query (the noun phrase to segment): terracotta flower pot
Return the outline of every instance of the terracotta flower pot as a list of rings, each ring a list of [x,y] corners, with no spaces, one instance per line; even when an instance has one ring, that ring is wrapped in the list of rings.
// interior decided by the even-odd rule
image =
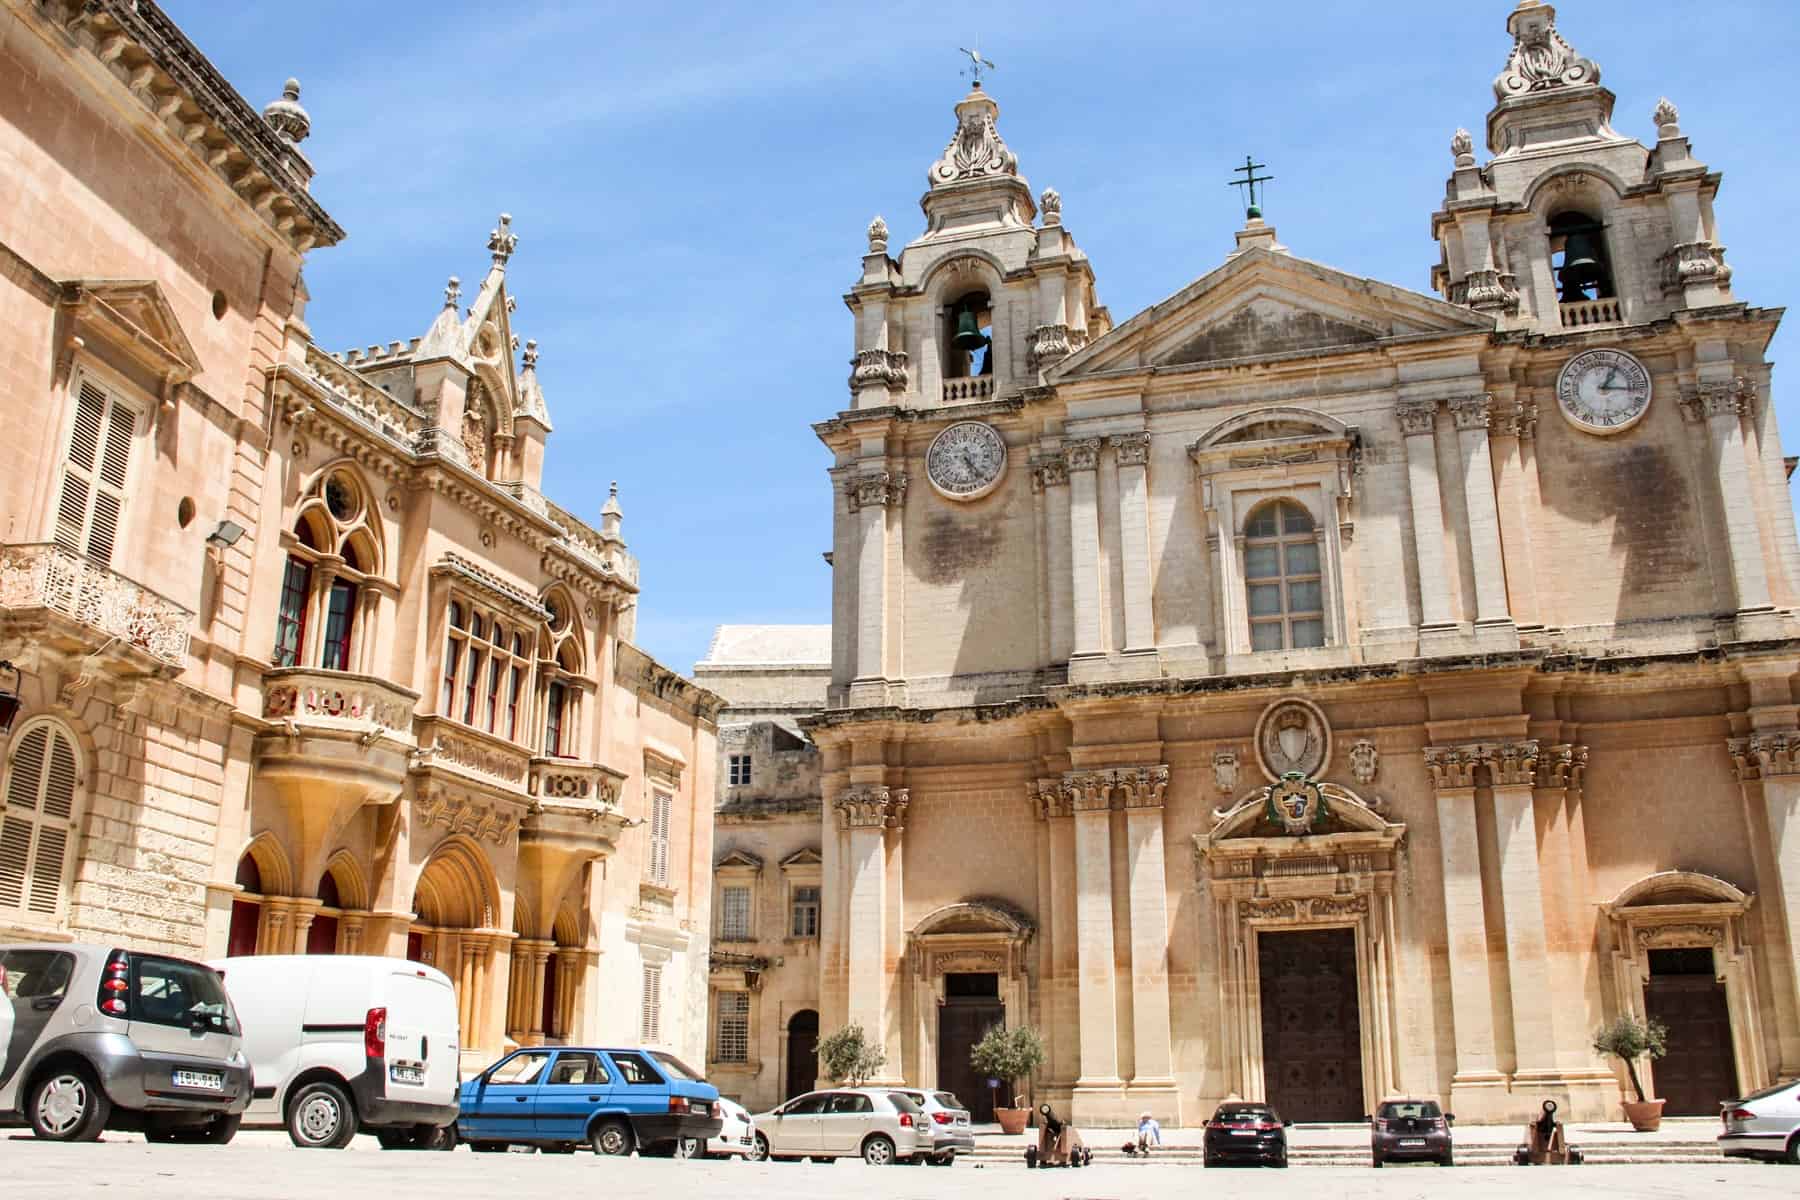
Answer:
[[[1000,1125],[1003,1133],[1010,1135],[1015,1135],[1023,1133],[1027,1125],[1031,1112],[1030,1108],[1008,1108],[996,1106],[994,1110],[996,1119]]]
[[[1653,1132],[1659,1129],[1665,1101],[1661,1099],[1651,1099],[1643,1101],[1623,1100],[1622,1104],[1625,1116],[1636,1131],[1643,1132]]]

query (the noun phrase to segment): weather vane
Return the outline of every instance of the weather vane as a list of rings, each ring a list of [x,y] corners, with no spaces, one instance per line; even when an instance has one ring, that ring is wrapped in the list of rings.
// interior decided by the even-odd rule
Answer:
[[[975,85],[979,88],[983,70],[990,70],[997,69],[993,62],[984,58],[977,49],[959,48],[961,53],[969,58],[970,66],[963,74],[972,78]]]
[[[1258,185],[1273,181],[1273,176],[1259,176],[1255,173],[1268,165],[1254,163],[1252,156],[1246,154],[1245,165],[1233,169],[1233,174],[1243,173],[1245,178],[1230,181],[1228,185],[1242,189],[1241,195],[1246,199],[1246,218],[1260,219],[1262,214],[1258,198]]]

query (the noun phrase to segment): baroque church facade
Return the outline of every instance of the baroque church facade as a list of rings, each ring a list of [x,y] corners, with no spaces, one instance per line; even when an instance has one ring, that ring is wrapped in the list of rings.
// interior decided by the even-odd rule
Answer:
[[[813,427],[834,457],[833,639],[828,708],[804,723],[822,753],[821,1027],[858,1022],[885,1047],[889,1077],[977,1093],[968,1044],[993,1022],[1040,1025],[1050,1052],[1033,1090],[1084,1124],[1126,1124],[1140,1111],[1193,1125],[1226,1096],[1268,1099],[1295,1120],[1354,1120],[1389,1093],[1439,1095],[1463,1120],[1518,1119],[1551,1097],[1576,1119],[1616,1118],[1622,1077],[1588,1048],[1594,1028],[1617,1013],[1649,1014],[1670,1026],[1670,1055],[1648,1069],[1670,1112],[1716,1113],[1716,1101],[1800,1072],[1800,736],[1795,722],[1800,565],[1765,352],[1781,313],[1736,295],[1713,212],[1721,177],[1697,158],[1670,102],[1656,105],[1649,146],[1617,131],[1599,68],[1559,34],[1550,4],[1521,0],[1484,138],[1456,131],[1429,295],[1346,274],[1288,251],[1254,210],[1222,263],[1162,302],[1116,324],[1053,189],[1034,197],[980,84],[957,105],[954,138],[929,172],[924,231],[893,254],[880,217],[849,295],[855,341],[848,407]]]
[[[531,342],[518,343],[506,268],[519,240],[503,215],[488,239],[485,271],[467,291],[453,278],[435,315],[422,303],[416,336],[337,354],[316,345],[305,323],[305,257],[345,236],[310,191],[309,122],[294,82],[259,114],[151,0],[3,0],[0,12],[0,422],[5,534],[0,550],[0,938],[100,940],[209,958],[244,953],[387,953],[439,966],[457,985],[465,1066],[483,1066],[511,1043],[599,1039],[664,1045],[696,1061],[704,1055],[716,698],[631,644],[641,589],[615,488],[591,525],[541,492],[553,425]]]

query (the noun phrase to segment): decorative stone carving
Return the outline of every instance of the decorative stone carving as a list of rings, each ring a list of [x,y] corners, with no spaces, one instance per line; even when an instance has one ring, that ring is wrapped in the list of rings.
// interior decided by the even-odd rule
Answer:
[[[1664,948],[1689,948],[1724,947],[1726,940],[1723,925],[1689,924],[1660,925],[1635,929],[1635,939],[1639,949]]]
[[[1163,765],[1118,769],[1113,772],[1115,790],[1126,809],[1161,807],[1169,778],[1169,768]]]
[[[1424,760],[1434,788],[1438,791],[1474,788],[1474,769],[1480,764],[1479,747],[1425,747]]]
[[[1074,439],[1063,446],[1063,458],[1068,471],[1092,471],[1097,470],[1101,438]]]
[[[487,245],[495,265],[504,265],[516,249],[518,238],[511,230],[511,214],[500,213],[497,225],[491,232]]]
[[[858,785],[848,789],[837,798],[834,805],[839,814],[841,826],[846,829],[868,828],[897,830],[903,828],[905,810],[909,801],[908,789],[874,785]]]
[[[1240,900],[1238,904],[1238,916],[1243,919],[1277,919],[1292,920],[1297,918],[1297,901],[1290,898],[1271,900]]]
[[[1239,784],[1240,765],[1238,751],[1234,748],[1215,751],[1212,757],[1212,766],[1215,786],[1222,795],[1229,796],[1235,794]]]
[[[976,87],[956,108],[959,124],[943,155],[928,171],[928,181],[932,188],[961,181],[1001,176],[1018,176],[1018,159],[1006,146],[995,128],[999,105]]]
[[[1061,360],[1073,352],[1069,329],[1066,324],[1046,324],[1038,326],[1032,331],[1029,352],[1034,363],[1043,366]]]
[[[1040,196],[1040,208],[1043,218],[1043,224],[1048,227],[1061,225],[1062,207],[1062,201],[1059,193],[1053,187],[1045,187]]]
[[[853,511],[869,506],[898,504],[902,501],[907,487],[907,475],[903,473],[880,471],[857,476],[845,489]]]
[[[1748,738],[1749,752],[1754,755],[1759,766],[1761,778],[1800,775],[1800,732],[1790,731],[1755,733]]]
[[[1314,921],[1330,918],[1366,915],[1369,910],[1369,898],[1366,894],[1343,897],[1315,897],[1308,901],[1309,915]]]
[[[284,674],[267,688],[264,699],[264,717],[271,720],[317,718],[360,722],[401,733],[410,734],[414,702],[399,691],[379,682],[319,672],[300,676]]]
[[[1750,738],[1746,737],[1727,738],[1727,748],[1732,761],[1735,776],[1740,783],[1755,781],[1761,778],[1761,765],[1759,760],[1750,748]]]
[[[1147,432],[1134,432],[1109,436],[1106,440],[1114,448],[1118,466],[1141,466],[1147,464],[1151,435]]]
[[[477,774],[515,785],[523,784],[529,771],[529,758],[522,752],[485,744],[473,738],[454,734],[440,725],[430,745],[414,752],[411,766],[415,769],[429,768],[440,760]]]
[[[1295,698],[1279,701],[1266,708],[1258,721],[1254,735],[1254,744],[1261,768],[1269,782],[1275,782],[1292,773],[1310,779],[1320,774],[1330,759],[1331,733],[1323,712],[1309,701]]]
[[[298,79],[290,78],[285,81],[282,96],[263,108],[263,118],[283,141],[295,146],[310,134],[310,116],[299,103],[301,88]]]
[[[1694,386],[1691,396],[1697,412],[1709,417],[1718,416],[1744,416],[1752,412],[1756,393],[1755,385],[1742,376],[1729,380],[1702,381]],[[1685,416],[1690,399],[1685,394],[1682,401]]]
[[[1068,797],[1057,780],[1038,780],[1026,783],[1027,797],[1039,819],[1070,816],[1072,811]]]
[[[870,254],[885,254],[889,241],[889,228],[883,217],[877,214],[868,225],[867,229],[868,249]]]
[[[478,381],[469,391],[465,408],[461,440],[470,467],[478,473],[486,475],[489,457],[488,449],[489,443],[485,394],[485,389]]]
[[[1403,435],[1408,437],[1429,434],[1434,431],[1437,406],[1436,401],[1421,400],[1401,401],[1396,406],[1396,413]]]
[[[1529,93],[1571,86],[1599,84],[1600,68],[1596,63],[1577,54],[1555,29],[1555,8],[1549,4],[1526,0],[1508,18],[1508,29],[1516,40],[1504,69],[1494,82],[1495,98],[1502,100]]]
[[[1531,786],[1535,784],[1538,743],[1534,738],[1483,747],[1483,758],[1489,768],[1493,786]]]
[[[1328,813],[1328,806],[1319,785],[1306,779],[1297,777],[1282,780],[1265,789],[1265,815],[1271,823],[1279,824],[1284,832],[1292,836],[1302,836],[1313,832],[1318,823]]]
[[[1491,398],[1487,393],[1455,397],[1448,402],[1458,431],[1481,429],[1486,430],[1489,426],[1492,407]]]
[[[1067,485],[1068,479],[1068,471],[1066,463],[1060,455],[1052,457],[1035,459],[1031,465],[1034,491],[1040,491],[1047,487]]]
[[[1657,126],[1659,140],[1679,137],[1679,113],[1677,108],[1668,98],[1664,97],[1659,99],[1653,111],[1653,123]]]
[[[1365,785],[1373,783],[1376,778],[1379,767],[1379,751],[1375,743],[1368,739],[1360,739],[1351,746],[1348,753],[1353,777],[1357,783]]]
[[[892,391],[905,389],[908,380],[909,358],[906,353],[880,349],[860,350],[852,363],[853,368],[849,381],[849,387],[852,393],[865,386],[882,385]]]
[[[196,614],[91,560],[50,544],[19,544],[0,547],[0,610],[45,609],[95,631],[97,643],[113,639],[145,652],[165,666],[179,670],[187,666],[190,632]]]
[[[441,825],[451,834],[461,834],[498,845],[507,843],[516,835],[520,822],[520,814],[500,805],[477,800],[463,793],[442,787],[428,787],[417,793],[414,802],[414,811],[423,826]]]
[[[1453,134],[1450,146],[1457,167],[1474,165],[1474,144],[1470,132],[1465,128],[1459,127]]]
[[[1556,744],[1548,746],[1541,746],[1537,757],[1535,786],[1546,789],[1579,788],[1581,772],[1585,766],[1587,747],[1568,744]]]

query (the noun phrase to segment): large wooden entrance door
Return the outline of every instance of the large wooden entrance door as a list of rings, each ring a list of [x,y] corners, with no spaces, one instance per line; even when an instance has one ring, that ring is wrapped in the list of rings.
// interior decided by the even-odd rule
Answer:
[[[1720,1101],[1737,1096],[1732,1038],[1725,988],[1716,981],[1711,949],[1650,950],[1650,973],[1646,987],[1646,1015],[1667,1027],[1667,1055],[1654,1065],[1656,1091],[1665,1101],[1666,1116],[1718,1116]]]
[[[818,1076],[817,1045],[819,1034],[819,1014],[814,1010],[808,1009],[795,1013],[789,1020],[787,1028],[787,1076],[783,1100],[812,1091]]]
[[[939,1011],[937,1080],[939,1088],[953,1092],[969,1110],[973,1122],[992,1122],[995,1097],[987,1085],[987,1078],[978,1074],[969,1061],[972,1048],[991,1028],[1005,1024],[1005,1008],[998,996],[998,976],[992,973],[946,974],[945,1000]],[[1001,1081],[1003,1093],[1008,1082]],[[1010,1099],[1002,1093],[1000,1100]]]
[[[1260,985],[1265,1097],[1285,1119],[1301,1122],[1355,1122],[1364,1114],[1355,935],[1350,929],[1257,933]]]

